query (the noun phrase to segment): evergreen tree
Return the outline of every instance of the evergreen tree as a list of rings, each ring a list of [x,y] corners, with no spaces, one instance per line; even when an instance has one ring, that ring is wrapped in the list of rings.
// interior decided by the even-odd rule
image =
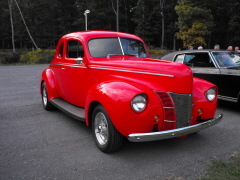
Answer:
[[[178,18],[178,23],[177,23],[180,30],[177,34],[178,38],[183,40],[183,44],[184,46],[197,45],[206,45],[206,39],[205,41],[206,36],[210,35],[211,31],[211,28],[214,26],[213,21],[213,17],[210,11],[210,10],[205,7],[203,7],[197,2],[193,0],[178,0],[178,4],[175,8],[176,11],[179,17]]]

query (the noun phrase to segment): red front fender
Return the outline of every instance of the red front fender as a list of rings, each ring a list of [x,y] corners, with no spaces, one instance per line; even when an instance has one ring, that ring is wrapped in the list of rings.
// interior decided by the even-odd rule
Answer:
[[[216,97],[214,101],[208,101],[206,97],[206,94],[207,90],[213,87],[215,87],[217,91],[218,90],[217,88],[215,85],[209,82],[198,78],[194,78],[193,85],[193,94],[194,100],[193,115],[195,118],[193,119],[195,119],[199,116],[201,116],[202,119],[209,119],[214,117],[215,115],[217,104],[217,97],[218,91],[217,92]],[[202,114],[199,115],[198,112],[199,109],[202,109]]]
[[[119,132],[125,136],[129,135],[130,133],[145,132],[151,132],[154,125],[154,116],[159,114],[162,123],[162,108],[158,98],[156,94],[151,90],[145,86],[139,85],[132,83],[132,84],[124,82],[118,82],[108,82],[99,84],[96,88],[92,88],[88,95],[87,99],[87,103],[85,107],[87,126],[90,122],[89,112],[92,111],[88,108],[92,102],[97,102],[101,104],[105,108],[113,123],[115,127]],[[142,93],[146,94],[148,101],[147,108],[141,113],[137,113],[132,110],[131,106],[131,102],[133,98],[137,95]],[[160,122],[160,129],[162,125]]]

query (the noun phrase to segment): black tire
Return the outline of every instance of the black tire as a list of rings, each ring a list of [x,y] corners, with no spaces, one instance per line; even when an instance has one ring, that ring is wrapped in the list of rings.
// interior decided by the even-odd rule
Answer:
[[[94,109],[92,119],[92,128],[94,139],[98,147],[102,152],[107,153],[111,153],[116,151],[120,149],[121,146],[123,141],[123,137],[116,129],[112,123],[111,120],[103,106],[99,105]]]
[[[42,103],[45,110],[49,111],[55,109],[55,107],[49,102],[48,97],[48,93],[47,88],[45,82],[43,82],[42,85]]]
[[[238,108],[240,108],[240,93],[239,91],[237,104]]]

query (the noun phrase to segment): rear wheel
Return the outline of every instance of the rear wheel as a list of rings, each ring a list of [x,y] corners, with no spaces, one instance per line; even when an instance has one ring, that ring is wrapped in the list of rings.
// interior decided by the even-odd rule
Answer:
[[[45,110],[49,111],[54,109],[55,108],[48,100],[48,93],[47,89],[46,84],[44,81],[42,84],[42,103]]]
[[[120,149],[121,145],[122,145],[123,137],[116,129],[112,123],[111,120],[103,106],[99,105],[94,109],[92,121],[92,128],[94,139],[98,147],[102,152],[109,153],[114,152]]]

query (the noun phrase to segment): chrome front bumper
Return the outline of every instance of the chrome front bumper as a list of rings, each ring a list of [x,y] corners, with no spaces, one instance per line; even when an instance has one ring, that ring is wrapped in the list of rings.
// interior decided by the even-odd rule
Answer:
[[[179,128],[171,130],[155,132],[145,133],[135,133],[131,134],[128,136],[128,140],[132,142],[138,142],[153,141],[167,139],[181,136],[186,135],[197,132],[212,126],[218,123],[222,120],[223,115],[221,113],[220,115],[216,117],[205,122],[194,125],[181,128]]]

